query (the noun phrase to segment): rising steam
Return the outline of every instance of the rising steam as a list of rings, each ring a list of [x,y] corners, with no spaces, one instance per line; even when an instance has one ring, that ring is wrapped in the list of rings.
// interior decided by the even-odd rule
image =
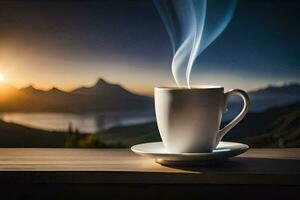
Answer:
[[[208,47],[224,30],[230,21],[233,15],[237,0],[153,0],[159,12],[171,40],[173,51],[172,72],[175,80],[178,86],[187,85],[190,89],[190,75],[194,62],[198,55]]]

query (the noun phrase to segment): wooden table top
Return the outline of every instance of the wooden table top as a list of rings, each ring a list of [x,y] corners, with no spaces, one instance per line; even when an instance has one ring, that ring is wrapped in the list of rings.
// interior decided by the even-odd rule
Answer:
[[[207,166],[187,168],[188,167],[172,167],[162,166],[156,163],[150,158],[140,156],[135,154],[128,149],[60,149],[38,148],[0,148],[0,183],[88,183],[130,183],[153,184],[271,184],[294,185],[300,185],[300,148],[296,149],[251,149],[247,152],[239,156],[219,164]]]

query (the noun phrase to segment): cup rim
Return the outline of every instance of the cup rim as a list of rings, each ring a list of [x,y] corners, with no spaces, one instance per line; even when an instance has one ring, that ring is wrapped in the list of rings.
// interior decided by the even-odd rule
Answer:
[[[174,86],[166,87],[168,86],[156,87],[155,86],[155,90],[169,90],[167,91],[174,90],[209,90],[224,89],[224,87],[215,85],[197,85],[195,86],[191,86],[193,87],[189,88],[186,86],[182,87]]]

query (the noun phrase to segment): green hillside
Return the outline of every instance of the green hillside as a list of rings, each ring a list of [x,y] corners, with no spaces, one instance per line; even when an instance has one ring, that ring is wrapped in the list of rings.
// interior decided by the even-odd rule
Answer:
[[[26,127],[12,123],[2,122],[4,121],[0,120],[0,147],[64,147],[65,143],[65,139],[66,137],[65,133],[57,132],[52,132],[35,129]]]
[[[268,147],[266,148],[277,147],[283,148],[292,147],[300,147],[300,108],[299,104],[293,108],[289,111],[284,113],[280,116],[276,117],[273,121],[271,121],[262,128],[256,136],[242,138],[235,141],[243,142],[248,144],[252,147]],[[275,114],[276,110],[272,110]]]

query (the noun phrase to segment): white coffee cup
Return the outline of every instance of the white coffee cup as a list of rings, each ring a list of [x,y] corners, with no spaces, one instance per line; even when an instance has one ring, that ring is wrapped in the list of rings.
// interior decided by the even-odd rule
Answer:
[[[224,88],[219,86],[200,86],[189,89],[185,88],[159,87],[155,88],[155,108],[157,123],[162,140],[165,147],[170,153],[188,153],[211,152],[217,145],[228,131],[238,124],[248,111],[250,102],[247,93],[238,89],[234,89],[224,93]],[[228,124],[220,130],[220,126],[223,112],[227,111],[227,102],[230,96],[237,95],[243,99],[244,105],[240,113]]]

